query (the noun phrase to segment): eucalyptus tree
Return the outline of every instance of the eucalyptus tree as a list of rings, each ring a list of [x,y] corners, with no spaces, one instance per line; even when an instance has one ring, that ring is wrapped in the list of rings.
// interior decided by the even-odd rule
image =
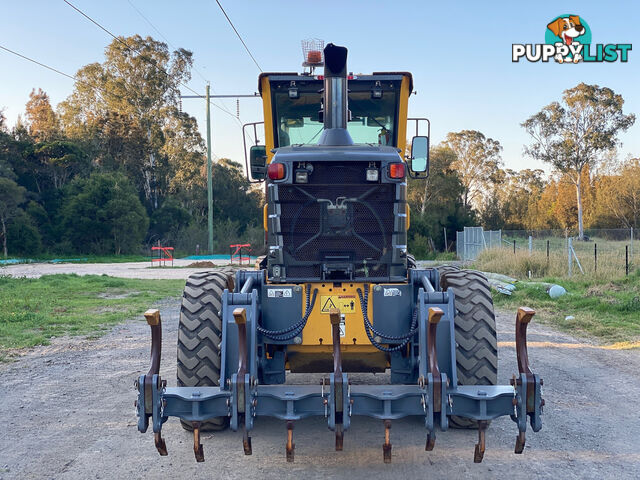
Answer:
[[[581,83],[575,87],[564,91],[561,102],[553,102],[521,124],[533,139],[533,143],[525,148],[525,152],[533,158],[552,165],[554,169],[565,175],[575,185],[578,216],[579,239],[584,239],[582,188],[585,170],[591,171],[614,149],[620,144],[618,135],[632,126],[635,120],[635,114],[623,114],[624,98],[609,88]]]

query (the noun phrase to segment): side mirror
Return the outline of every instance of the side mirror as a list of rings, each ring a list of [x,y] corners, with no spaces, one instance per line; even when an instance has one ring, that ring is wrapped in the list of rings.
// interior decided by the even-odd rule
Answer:
[[[266,147],[263,145],[255,145],[250,148],[250,171],[251,177],[255,180],[263,180],[266,175],[266,162],[267,158],[266,151]]]
[[[425,136],[416,136],[412,138],[411,159],[410,167],[413,172],[418,173],[428,172],[429,166],[429,138]]]

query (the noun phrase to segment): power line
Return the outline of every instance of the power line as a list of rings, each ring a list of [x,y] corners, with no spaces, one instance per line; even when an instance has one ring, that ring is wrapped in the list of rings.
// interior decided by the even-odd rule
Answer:
[[[129,4],[146,22],[148,24],[155,30],[158,35],[163,38],[172,49],[176,49],[165,35],[141,12],[130,0],[126,0]],[[208,82],[210,81],[193,65],[193,70],[198,74],[203,81]]]
[[[87,19],[120,43],[131,52],[139,53],[141,59],[152,65],[157,69],[162,72],[168,77],[170,76],[165,69],[158,65],[155,60],[146,56],[138,50],[131,47],[123,40],[115,35],[110,31],[67,0],[62,0],[67,4]],[[212,106],[213,106],[233,117],[235,119],[239,121],[236,116],[214,103],[210,102]],[[199,94],[195,90],[182,82],[177,83],[198,96]]]
[[[1,45],[0,44],[0,48],[6,51],[24,59],[36,64],[47,69],[64,76],[75,81],[77,79],[73,76],[65,73],[61,71],[40,62],[12,50]]]
[[[264,71],[262,69],[252,54],[244,41],[239,33],[222,6],[219,0],[216,0],[216,2],[229,23],[236,34],[240,40],[245,49],[261,73]]]
[[[144,15],[142,11],[135,6],[131,0],[126,0],[129,4],[138,14],[141,17],[154,29],[159,36],[163,38],[172,49],[176,50],[176,48],[164,34]],[[200,78],[204,81],[210,84],[210,80],[207,78],[193,65],[193,69]],[[222,107],[228,114],[233,115],[222,100],[221,105]],[[211,90],[216,93],[212,86]]]
[[[85,85],[93,89],[102,99],[104,102],[104,97],[102,97],[101,93],[111,95],[122,100],[124,99],[121,96],[103,89],[90,83],[80,79],[75,76],[70,75],[55,68],[19,53],[4,46],[0,45],[0,49],[2,49],[14,55],[40,66],[77,82]]]

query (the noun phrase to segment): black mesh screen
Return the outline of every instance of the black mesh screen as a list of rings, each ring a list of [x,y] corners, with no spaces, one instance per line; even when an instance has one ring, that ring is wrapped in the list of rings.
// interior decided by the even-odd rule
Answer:
[[[287,267],[287,278],[321,277],[321,264],[334,261],[351,263],[355,271],[353,277],[388,277],[388,266],[379,260],[391,251],[394,217],[395,184],[383,184],[366,181],[366,169],[369,163],[355,162],[347,165],[325,164],[316,163],[307,184],[279,185],[279,196],[281,211],[280,222],[285,251],[294,260]],[[312,262],[316,265],[296,265],[296,262]]]

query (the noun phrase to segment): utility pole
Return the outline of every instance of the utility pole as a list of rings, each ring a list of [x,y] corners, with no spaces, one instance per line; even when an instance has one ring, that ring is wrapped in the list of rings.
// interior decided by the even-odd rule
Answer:
[[[210,108],[210,85],[206,84],[206,106],[207,128],[207,185],[208,193],[207,191],[208,205],[208,251],[211,256],[213,253],[213,195],[212,172],[211,145],[211,131]]]
[[[210,99],[215,98],[260,98],[258,93],[251,94],[229,95],[210,95],[210,85],[206,84],[206,95],[182,95],[179,99],[188,98],[206,98],[207,135],[207,170],[208,224],[208,250],[209,254],[213,254],[213,187],[211,149],[211,134]]]

